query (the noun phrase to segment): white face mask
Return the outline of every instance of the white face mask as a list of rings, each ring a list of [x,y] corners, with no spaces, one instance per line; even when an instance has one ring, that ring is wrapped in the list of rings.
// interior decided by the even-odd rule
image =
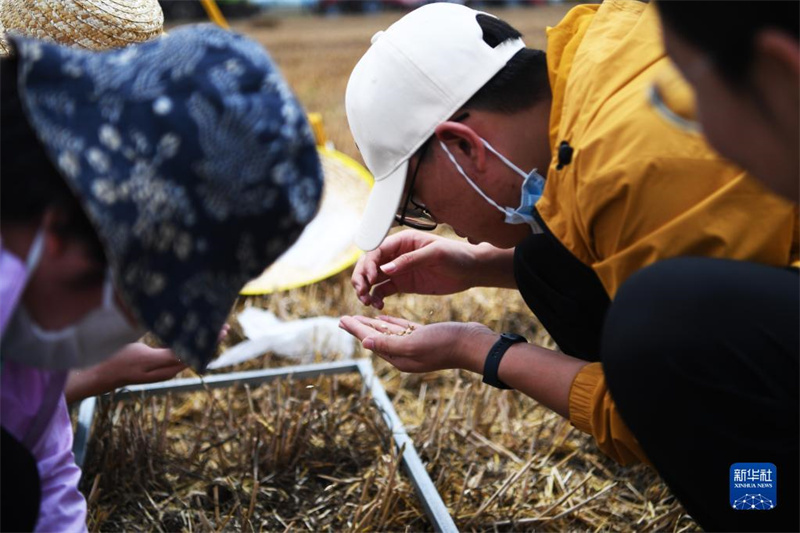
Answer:
[[[92,310],[78,322],[59,330],[46,330],[36,324],[22,304],[18,305],[3,336],[1,349],[3,358],[32,366],[54,369],[65,369],[89,366],[97,363],[110,356],[125,345],[135,341],[143,335],[145,330],[131,325],[114,301],[114,290],[110,268],[106,273],[103,289],[103,301],[100,307]],[[26,262],[28,280],[37,266],[41,257],[44,232],[40,231],[32,245]]]
[[[485,139],[481,138],[482,143],[507,166],[522,177],[520,206],[515,209],[508,207],[502,207],[484,193],[465,172],[444,143],[440,141],[441,146],[457,170],[473,188],[477,192],[491,205],[505,215],[505,224],[528,224],[532,229],[533,233],[542,233],[542,229],[533,216],[533,208],[543,192],[545,181],[544,177],[539,174],[535,168],[527,174],[491,146]]]

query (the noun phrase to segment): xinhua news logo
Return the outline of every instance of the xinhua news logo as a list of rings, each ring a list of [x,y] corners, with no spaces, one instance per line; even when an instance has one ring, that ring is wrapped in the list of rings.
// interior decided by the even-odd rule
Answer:
[[[734,509],[744,511],[756,511],[771,510],[777,506],[777,470],[775,465],[771,463],[736,463],[730,466],[730,504]]]

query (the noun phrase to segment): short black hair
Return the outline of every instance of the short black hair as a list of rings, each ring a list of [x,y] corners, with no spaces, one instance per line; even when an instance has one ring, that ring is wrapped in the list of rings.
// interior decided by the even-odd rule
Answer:
[[[54,166],[26,117],[18,91],[17,61],[14,57],[0,58],[0,223],[38,223],[48,208],[57,208],[63,215],[63,222],[56,230],[62,237],[77,239],[84,243],[92,259],[101,264],[107,264],[101,241],[74,193]]]
[[[462,106],[461,111],[472,109],[507,114],[512,114],[528,109],[543,99],[550,97],[551,93],[548,76],[545,51],[523,48],[516,53],[497,74],[496,74]],[[493,16],[480,13],[475,16],[483,32],[483,40],[493,48],[506,41],[521,38],[521,33],[506,22]],[[432,151],[424,149],[435,136],[430,136],[415,153],[431,158]]]
[[[660,0],[656,2],[664,25],[690,44],[708,54],[722,75],[730,82],[736,85],[742,85],[750,74],[753,58],[754,39],[758,32],[772,27],[800,40],[800,2],[795,0],[771,1],[748,0],[731,3],[703,0],[680,1],[676,0]]]
[[[529,108],[538,102],[550,97],[550,93],[545,51],[524,48],[515,54],[499,72],[493,77],[464,105],[464,109],[476,109],[511,114]],[[484,14],[477,14],[476,19],[483,31],[483,40],[490,46],[495,47],[506,41],[521,38],[520,32],[503,20]]]

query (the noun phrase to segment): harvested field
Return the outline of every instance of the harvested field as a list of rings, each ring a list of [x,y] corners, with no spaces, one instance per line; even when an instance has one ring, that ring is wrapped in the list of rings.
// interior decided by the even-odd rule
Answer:
[[[419,509],[410,483],[398,473],[399,458],[379,413],[353,376],[334,376],[299,382],[284,380],[252,389],[246,386],[196,393],[187,393],[116,404],[107,401],[97,416],[97,431],[86,468],[87,476],[98,480],[97,489],[89,496],[94,512],[91,518],[95,527],[119,531],[139,528],[142,513],[162,530],[272,530],[295,529],[343,531],[429,529],[430,525]],[[118,467],[131,462],[143,466],[132,471]],[[104,486],[116,487],[113,491],[103,490]]]
[[[90,531],[275,531],[288,530],[381,531],[426,531],[432,529],[406,478],[395,472],[396,454],[374,408],[351,378],[339,377],[303,382],[280,381],[257,388],[208,391],[128,403],[110,403],[98,416],[82,486],[89,502]],[[656,474],[643,465],[624,469],[601,455],[591,439],[523,394],[483,386],[477,376],[462,371],[444,371],[424,375],[402,374],[359,347],[355,357],[372,357],[375,368],[460,530],[468,531],[599,531],[686,531],[698,529]],[[366,17],[285,17],[235,23],[235,29],[256,38],[268,48],[307,110],[322,113],[327,133],[338,149],[359,160],[347,127],[343,102],[347,77],[374,33],[400,16],[392,13]],[[449,297],[404,295],[387,299],[385,312],[420,322],[478,321],[497,331],[514,331],[550,348],[553,343],[514,290],[475,289]],[[374,314],[356,300],[346,272],[320,283],[274,295],[242,298],[237,309],[252,306],[268,309],[284,320],[320,316]],[[555,24],[568,9],[565,5],[500,11],[496,13],[518,27],[531,47],[544,47],[544,26]],[[268,354],[228,370],[245,370],[287,365],[293,362]],[[241,330],[233,317],[226,347],[242,340]]]

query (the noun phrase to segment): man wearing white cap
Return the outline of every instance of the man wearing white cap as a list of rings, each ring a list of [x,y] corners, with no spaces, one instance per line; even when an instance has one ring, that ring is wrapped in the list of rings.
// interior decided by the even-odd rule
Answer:
[[[661,79],[675,79],[660,39],[655,8],[633,0],[608,0],[601,5],[575,6],[558,26],[549,29],[547,53],[526,49],[517,31],[493,16],[452,4],[434,4],[415,10],[373,38],[372,45],[352,72],[346,95],[347,114],[356,143],[376,181],[356,241],[367,253],[358,264],[351,280],[362,303],[383,309],[383,298],[397,293],[450,294],[476,286],[516,288],[565,353],[530,345],[518,334],[498,334],[476,323],[413,324],[411,335],[384,335],[405,330],[410,322],[399,318],[342,317],[342,326],[400,370],[418,372],[460,367],[481,374],[486,384],[519,390],[571,420],[576,427],[593,435],[603,452],[623,464],[648,459],[618,413],[606,386],[598,350],[604,315],[619,286],[635,271],[658,260],[683,255],[700,255],[786,266],[796,257],[796,206],[769,193],[750,177],[719,158],[698,134],[672,128],[673,117],[648,97]],[[415,231],[403,231],[384,240],[393,222],[426,231],[446,222],[469,244]]]

